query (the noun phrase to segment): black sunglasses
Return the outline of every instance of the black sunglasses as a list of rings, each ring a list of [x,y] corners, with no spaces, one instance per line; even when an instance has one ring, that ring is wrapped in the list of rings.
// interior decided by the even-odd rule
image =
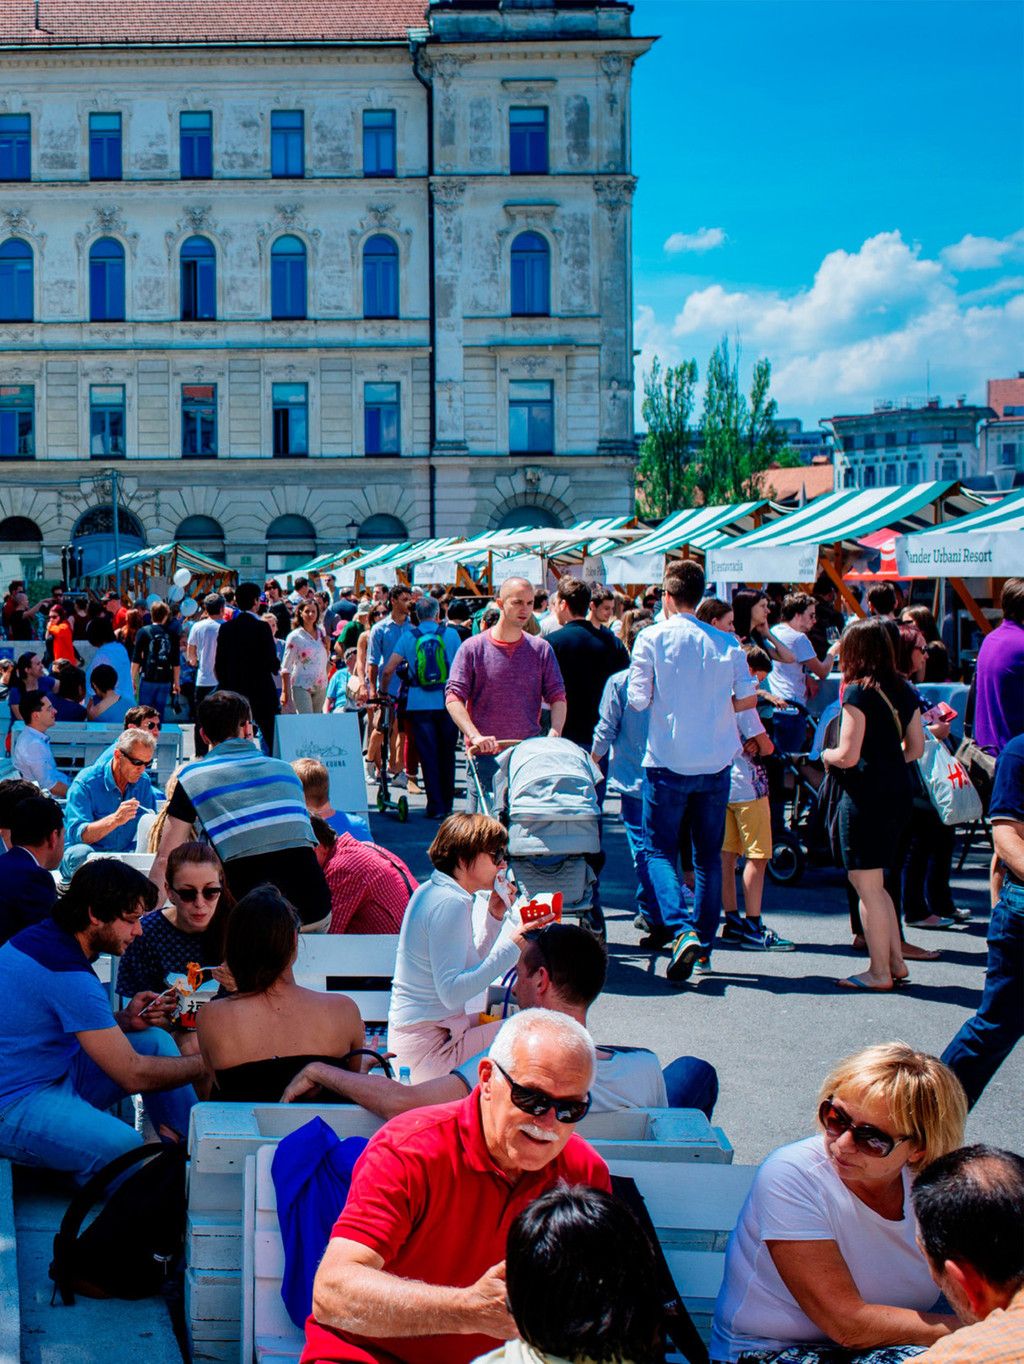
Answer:
[[[818,1115],[819,1123],[830,1136],[837,1139],[849,1130],[857,1149],[868,1155],[878,1158],[888,1157],[898,1144],[911,1140],[910,1136],[893,1137],[873,1126],[855,1124],[849,1114],[833,1102],[831,1096],[820,1104]]]
[[[491,1060],[493,1064],[509,1083],[512,1102],[521,1111],[533,1117],[541,1117],[553,1109],[558,1122],[569,1124],[579,1123],[586,1115],[591,1105],[591,1094],[582,1099],[560,1099],[549,1095],[543,1090],[523,1086],[514,1081],[498,1062]]]
[[[191,904],[196,903],[200,895],[207,901],[217,901],[223,893],[223,888],[219,886],[199,888],[192,887],[170,888],[177,897],[185,903]]]
[[[121,756],[127,762],[137,768],[143,768],[149,766],[153,758],[149,758],[141,760],[137,759],[122,751]]]

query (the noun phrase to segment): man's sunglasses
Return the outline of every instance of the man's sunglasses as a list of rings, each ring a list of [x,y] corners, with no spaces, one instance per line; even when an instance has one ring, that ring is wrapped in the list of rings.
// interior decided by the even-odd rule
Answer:
[[[149,766],[153,758],[141,759],[137,759],[122,751],[121,755],[124,760],[133,766],[140,769]]]
[[[563,1099],[552,1097],[542,1090],[523,1086],[514,1081],[498,1062],[491,1060],[493,1064],[509,1083],[512,1102],[521,1111],[533,1117],[541,1117],[553,1109],[558,1122],[573,1124],[580,1122],[586,1115],[591,1105],[591,1097],[589,1093],[584,1099]]]
[[[200,896],[207,901],[216,902],[223,893],[223,888],[219,886],[211,886],[202,888],[191,887],[171,888],[175,896],[185,903],[190,904],[196,903]]]
[[[880,1158],[888,1157],[898,1144],[911,1140],[910,1136],[894,1137],[873,1126],[854,1124],[850,1115],[832,1101],[831,1097],[820,1104],[818,1115],[819,1122],[828,1135],[836,1139],[849,1131],[857,1149],[870,1156]]]

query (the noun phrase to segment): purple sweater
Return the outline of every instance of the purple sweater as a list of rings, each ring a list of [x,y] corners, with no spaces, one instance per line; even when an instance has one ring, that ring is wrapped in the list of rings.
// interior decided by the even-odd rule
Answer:
[[[510,648],[493,642],[489,629],[465,641],[455,655],[446,689],[446,697],[455,696],[464,702],[479,733],[499,739],[524,739],[537,736],[540,731],[539,719],[542,701],[550,705],[565,698],[565,689],[560,670],[551,646],[542,638],[524,634],[516,646]]]
[[[1024,626],[1005,619],[998,627],[985,637],[978,654],[976,673],[976,693],[974,727],[974,737],[979,746],[999,754],[1011,738],[1024,733]]]

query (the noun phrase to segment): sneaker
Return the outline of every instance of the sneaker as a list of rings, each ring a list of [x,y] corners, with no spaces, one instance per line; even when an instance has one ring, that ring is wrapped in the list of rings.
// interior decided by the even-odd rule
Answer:
[[[709,956],[702,956],[697,959],[694,969],[694,973],[699,976],[705,976],[715,973]]]
[[[392,788],[407,789],[409,784],[407,775],[403,770],[393,774],[389,773],[388,779],[389,784]]]
[[[651,925],[646,934],[639,939],[639,948],[650,951],[659,951],[673,942],[675,936],[672,930],[662,926]]]
[[[743,933],[739,944],[743,950],[775,951],[795,951],[795,943],[781,937],[758,920],[744,919],[743,924]]]
[[[682,982],[689,979],[697,959],[704,953],[697,933],[690,931],[686,931],[679,935],[673,946],[671,958],[666,969],[666,977],[672,982]]]
[[[365,770],[367,782],[376,783],[378,779],[378,770],[374,764],[365,760]]]
[[[642,933],[646,933],[650,932],[653,925],[650,919],[642,912],[638,912],[635,916],[633,922],[634,928]]]
[[[737,912],[725,912],[721,931],[721,940],[725,943],[731,942],[736,943],[741,943],[744,936],[744,929],[745,919]]]

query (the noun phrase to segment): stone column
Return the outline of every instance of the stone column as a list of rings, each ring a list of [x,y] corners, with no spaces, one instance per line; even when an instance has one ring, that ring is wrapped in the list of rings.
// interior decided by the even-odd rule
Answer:
[[[430,185],[435,218],[434,229],[435,258],[434,263],[436,427],[435,453],[448,455],[465,453],[467,448],[464,429],[463,334],[462,276],[463,272],[463,223],[462,210],[466,187],[464,178],[434,177]]]
[[[594,187],[598,206],[596,263],[599,293],[600,337],[600,418],[598,452],[604,454],[633,454],[633,397],[631,231],[631,200],[637,183],[631,175],[595,178]]]

